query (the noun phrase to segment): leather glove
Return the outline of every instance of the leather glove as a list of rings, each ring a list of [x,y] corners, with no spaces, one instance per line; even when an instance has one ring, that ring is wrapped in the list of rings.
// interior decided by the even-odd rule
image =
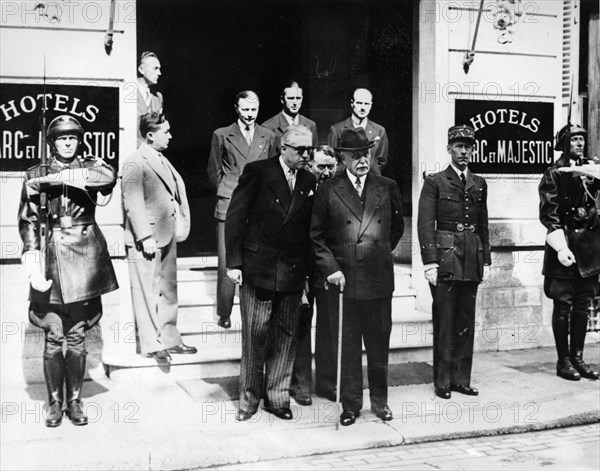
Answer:
[[[437,285],[438,269],[437,267],[433,267],[426,270],[424,274],[426,279],[431,285],[435,286]]]
[[[559,251],[558,252],[558,259],[561,264],[566,267],[569,267],[575,263],[575,257],[571,250],[568,248],[564,248]]]
[[[242,271],[238,269],[228,269],[227,271],[227,275],[233,282],[242,286],[243,280]]]
[[[490,266],[486,265],[484,265],[483,275],[482,280],[482,282],[484,282],[489,278],[490,270]]]
[[[32,288],[37,291],[44,292],[49,290],[53,282],[52,280],[47,280],[41,272],[41,254],[39,250],[32,250],[24,253],[21,258],[22,264],[29,279]]]

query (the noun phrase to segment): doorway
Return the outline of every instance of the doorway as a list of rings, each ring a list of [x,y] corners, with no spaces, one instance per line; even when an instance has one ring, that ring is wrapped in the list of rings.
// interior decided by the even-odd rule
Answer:
[[[145,50],[156,52],[162,64],[162,76],[157,87],[164,95],[164,109],[171,126],[173,138],[166,153],[185,180],[192,213],[191,237],[177,248],[180,256],[203,256],[216,254],[215,221],[213,217],[215,193],[207,178],[206,169],[212,134],[216,128],[229,125],[236,119],[232,102],[237,92],[248,89],[256,90],[261,100],[258,122],[263,122],[281,110],[279,95],[284,84],[292,80],[298,81],[305,92],[301,113],[317,122],[320,143],[325,143],[330,125],[348,117],[350,97],[355,87],[367,87],[373,92],[374,102],[370,118],[386,128],[390,144],[389,165],[383,174],[398,181],[403,199],[405,216],[410,217],[412,204],[411,172],[412,168],[412,95],[413,10],[419,2],[400,2],[396,0],[215,0],[191,1],[142,0],[137,2],[137,33],[138,55]]]

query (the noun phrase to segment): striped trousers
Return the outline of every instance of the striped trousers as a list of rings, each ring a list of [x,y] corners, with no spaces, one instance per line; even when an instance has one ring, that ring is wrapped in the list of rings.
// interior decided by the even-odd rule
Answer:
[[[289,407],[290,402],[289,391],[297,344],[297,332],[299,323],[301,291],[295,292],[267,292],[245,282],[240,289],[240,303],[242,323],[242,354],[240,370],[239,389],[240,394],[239,409],[253,414],[258,408],[263,390],[265,391],[265,406],[274,408]]]

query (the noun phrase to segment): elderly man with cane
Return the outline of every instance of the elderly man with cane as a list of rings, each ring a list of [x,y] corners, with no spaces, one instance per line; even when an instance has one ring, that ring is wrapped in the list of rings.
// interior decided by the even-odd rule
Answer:
[[[393,416],[387,403],[388,395],[387,377],[390,333],[391,335],[391,300],[394,287],[394,279],[392,251],[401,238],[404,228],[401,197],[397,184],[392,180],[369,172],[371,165],[370,150],[374,145],[362,128],[343,130],[337,151],[341,154],[347,169],[319,185],[315,198],[311,223],[311,236],[316,265],[329,285],[336,285],[343,294],[343,312],[341,370],[341,399],[343,410],[339,421],[344,427],[354,424],[363,406],[362,381],[362,342],[364,338],[367,355],[371,408],[377,417],[385,421],[392,420]],[[332,332],[338,332],[338,298],[331,296],[329,310],[332,318]]]

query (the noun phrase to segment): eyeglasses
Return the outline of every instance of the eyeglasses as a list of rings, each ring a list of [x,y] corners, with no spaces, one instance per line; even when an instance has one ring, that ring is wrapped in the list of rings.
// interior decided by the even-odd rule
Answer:
[[[310,154],[311,151],[312,153],[313,147],[311,146],[295,146],[288,144],[283,144],[283,146],[293,148],[299,155],[303,156],[306,151]]]

